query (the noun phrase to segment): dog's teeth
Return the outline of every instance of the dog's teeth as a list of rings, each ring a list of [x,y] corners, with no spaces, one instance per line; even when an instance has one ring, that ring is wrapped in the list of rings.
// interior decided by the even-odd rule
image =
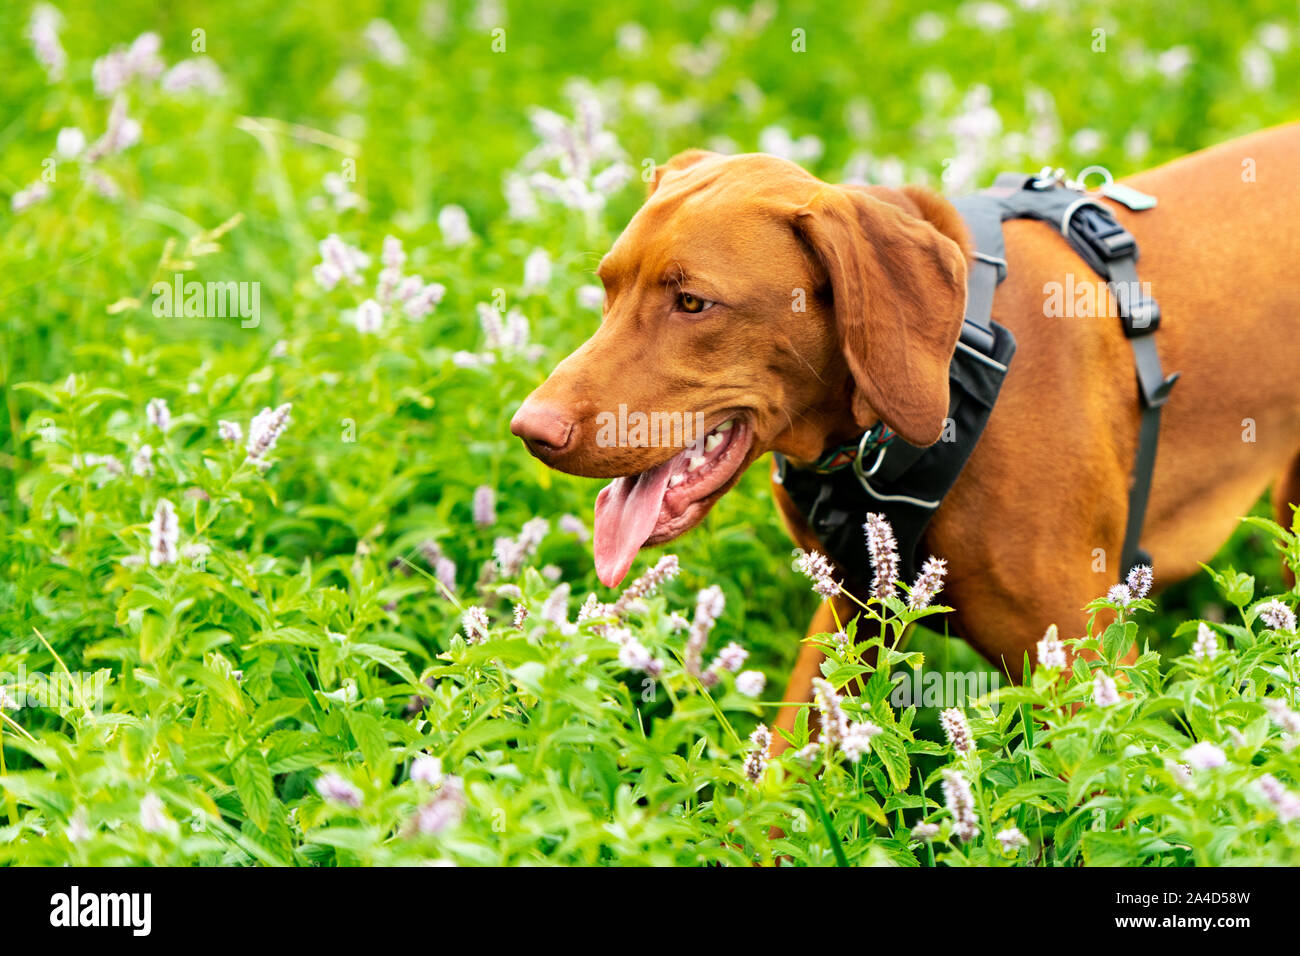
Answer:
[[[713,429],[715,433],[729,431],[733,426],[735,420],[728,420]]]
[[[682,483],[685,479],[685,475],[680,473],[672,475],[668,483],[668,487],[675,487]]]
[[[688,472],[692,472],[702,467],[705,463],[705,458],[701,456],[691,457],[688,467]]]
[[[707,436],[705,443],[705,452],[713,452],[724,440],[724,435],[714,432]]]

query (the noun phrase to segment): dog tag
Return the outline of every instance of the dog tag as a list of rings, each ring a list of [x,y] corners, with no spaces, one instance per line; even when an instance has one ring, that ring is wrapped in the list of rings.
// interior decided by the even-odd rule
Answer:
[[[1141,192],[1133,188],[1117,182],[1111,182],[1103,185],[1100,191],[1104,196],[1122,204],[1134,211],[1143,211],[1154,207],[1158,204],[1156,197]]]

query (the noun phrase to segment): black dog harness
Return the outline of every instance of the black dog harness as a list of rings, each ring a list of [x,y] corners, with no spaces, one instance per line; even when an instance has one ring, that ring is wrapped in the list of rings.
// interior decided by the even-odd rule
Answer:
[[[1142,414],[1120,569],[1121,581],[1133,565],[1150,562],[1139,546],[1154,465],[1161,411],[1179,374],[1164,377],[1153,335],[1161,320],[1156,300],[1141,294],[1136,269],[1138,250],[1133,235],[1116,221],[1108,207],[1059,175],[1000,174],[991,189],[953,202],[966,222],[976,249],[969,277],[965,320],[950,366],[950,409],[941,440],[928,447],[911,446],[880,423],[849,444],[832,449],[808,468],[797,468],[776,453],[777,477],[832,558],[847,575],[850,588],[864,589],[871,581],[870,561],[862,527],[867,512],[882,512],[891,523],[899,545],[900,577],[910,581],[918,571],[920,542],[930,520],[962,470],[985,427],[1016,349],[1014,336],[991,318],[994,291],[1008,272],[1001,224],[1007,219],[1034,218],[1057,228],[1088,265],[1109,283],[1126,335],[1134,351]],[[1118,184],[1106,194],[1136,209],[1148,208],[1155,200]]]

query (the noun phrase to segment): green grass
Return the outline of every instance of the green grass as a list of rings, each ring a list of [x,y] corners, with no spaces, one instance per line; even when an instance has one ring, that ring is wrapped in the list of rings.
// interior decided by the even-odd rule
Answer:
[[[1004,29],[981,28],[965,6],[936,8],[943,35],[929,40],[912,4],[798,3],[740,11],[741,26],[688,3],[518,4],[479,16],[476,4],[148,3],[63,5],[64,78],[51,82],[25,39],[31,6],[6,3],[0,15],[0,493],[0,684],[35,701],[0,720],[0,862],[29,864],[672,863],[1295,863],[1297,837],[1257,788],[1266,771],[1295,791],[1300,767],[1260,700],[1293,699],[1295,634],[1262,627],[1251,608],[1258,597],[1286,592],[1273,533],[1245,525],[1214,563],[1253,574],[1256,593],[1238,609],[1208,574],[1176,587],[1136,618],[1150,651],[1132,668],[1101,662],[1133,696],[1114,708],[1090,707],[1092,673],[1068,674],[969,708],[978,751],[955,756],[930,709],[891,708],[884,668],[844,708],[883,730],[858,763],[824,750],[815,790],[807,762],[782,757],[754,784],[742,770],[750,732],[776,710],[737,691],[730,673],[706,691],[683,664],[686,634],[671,630],[669,612],[690,613],[700,589],[721,587],[726,609],[708,635],[705,662],[731,640],[743,645],[776,700],[817,599],[796,574],[760,465],[674,548],[681,574],[620,622],[664,664],[654,681],[621,665],[605,617],[563,630],[541,616],[558,579],[570,585],[569,622],[588,593],[612,602],[593,574],[590,544],[559,517],[589,518],[598,483],[549,472],[506,429],[517,404],[597,323],[578,292],[639,201],[642,164],[693,146],[755,150],[770,126],[821,142],[803,161],[829,181],[857,172],[943,186],[946,168],[981,186],[999,169],[1106,164],[1117,176],[1296,115],[1288,92],[1300,85],[1300,40],[1291,3],[1007,5]],[[600,210],[582,213],[546,201],[533,221],[510,219],[502,182],[540,142],[529,111],[540,106],[567,117],[595,96],[633,176]],[[224,92],[175,94],[138,80],[123,93],[141,140],[94,163],[55,156],[60,128],[102,135],[112,107],[91,82],[93,61],[151,29],[169,67],[201,43],[224,75]],[[420,321],[389,313],[378,333],[359,334],[350,312],[373,291],[385,235],[404,241],[407,273],[446,286],[443,301]],[[190,281],[260,283],[260,320],[154,315],[153,284],[182,270]],[[217,428],[287,403],[292,419],[261,472]],[[519,308],[539,349],[498,349],[493,363],[467,366],[457,352],[486,353],[477,304]],[[362,283],[325,290],[312,278],[320,240],[333,233],[372,258]],[[980,836],[952,839],[938,773],[955,765],[974,783]],[[922,630],[894,663],[987,670],[965,645]],[[540,516],[551,524],[517,576],[486,575],[495,545]],[[179,515],[180,560],[150,565],[148,526],[165,498]],[[1195,739],[1225,748],[1227,764],[1184,783],[1174,766]],[[408,51],[402,65],[383,63],[362,35],[376,16],[394,24]],[[103,698],[41,706],[38,689],[66,669]],[[1222,648],[1214,667],[1186,657],[1200,619],[1215,621]],[[952,124],[978,107],[983,84],[1000,124],[962,138]],[[437,219],[449,204],[467,211],[473,239],[449,248]],[[364,208],[338,209],[327,199],[325,176],[350,175]],[[523,288],[524,260],[538,248],[550,254],[554,274],[540,289]],[[491,639],[467,645],[460,613],[486,606]],[[7,199],[52,173],[48,197],[17,213]],[[475,524],[471,499],[480,485],[496,492],[495,523]],[[858,674],[867,642],[832,654],[832,674]],[[1193,61],[1179,78],[1153,67],[1160,53],[1183,46]],[[418,753],[441,758],[443,781],[409,778]],[[327,772],[357,789],[342,802],[317,792]],[[994,832],[1016,825],[1031,845],[1003,854]],[[628,22],[644,26],[640,53],[615,40]],[[934,845],[908,835],[923,818],[943,827]],[[435,583],[436,556],[457,565],[450,591]],[[170,405],[165,433],[145,417],[151,399]],[[130,468],[142,445],[154,448],[150,475]],[[88,464],[87,455],[113,456],[125,474]],[[515,602],[531,609],[522,631],[509,625]],[[118,198],[101,196],[94,174],[115,182]],[[884,612],[886,633],[909,614]]]

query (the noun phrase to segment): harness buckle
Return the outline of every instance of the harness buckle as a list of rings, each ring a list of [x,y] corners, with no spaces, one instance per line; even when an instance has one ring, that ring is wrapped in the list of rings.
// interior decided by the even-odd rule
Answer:
[[[1127,257],[1136,257],[1137,247],[1134,236],[1114,218],[1108,210],[1093,201],[1079,203],[1072,211],[1065,223],[1067,230],[1073,229],[1081,240],[1105,263]]]

